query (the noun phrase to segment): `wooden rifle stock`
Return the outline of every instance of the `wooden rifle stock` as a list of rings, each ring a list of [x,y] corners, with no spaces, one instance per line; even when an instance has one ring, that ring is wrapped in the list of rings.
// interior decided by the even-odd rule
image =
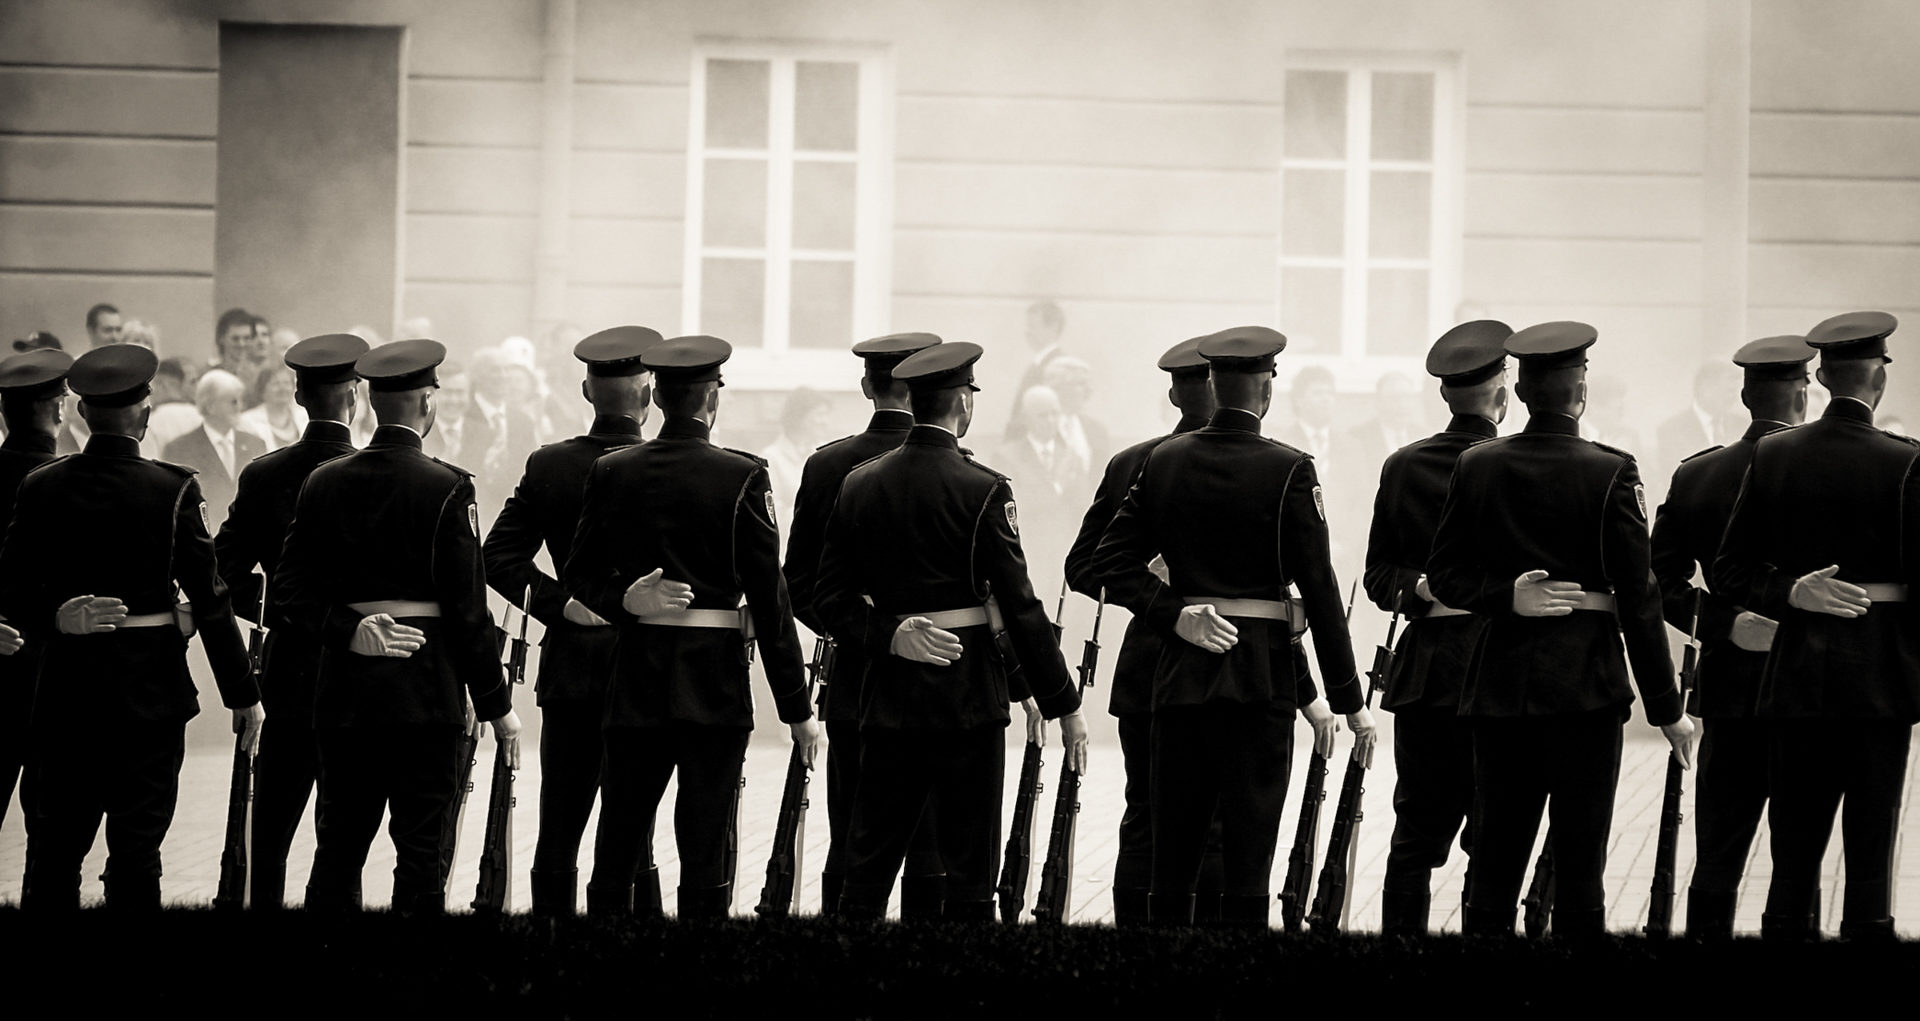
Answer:
[[[478,744],[479,721],[470,717],[468,726],[461,739],[457,760],[460,764],[458,772],[455,797],[444,819],[440,847],[441,856],[439,877],[443,900],[448,889],[456,860],[469,797],[473,787],[472,776]]]
[[[1298,932],[1306,913],[1308,896],[1312,881],[1321,806],[1325,797],[1324,785],[1328,770],[1327,758],[1315,750],[1310,757],[1302,799],[1299,819],[1282,890],[1278,897],[1281,904],[1283,927],[1286,932]]]
[[[1653,939],[1664,939],[1671,935],[1673,905],[1675,897],[1675,873],[1679,830],[1683,819],[1684,769],[1677,756],[1670,752],[1667,760],[1664,792],[1645,935]],[[1703,591],[1696,588],[1693,614],[1679,677],[1679,687],[1683,711],[1697,680],[1698,658],[1697,630]]]
[[[1033,912],[1036,920],[1058,924],[1065,922],[1069,915],[1074,852],[1077,832],[1077,815],[1080,810],[1080,774],[1072,768],[1063,748],[1063,760],[1056,789],[1055,809],[1050,830],[1047,856],[1041,869],[1041,882]],[[1099,653],[1098,635],[1104,611],[1104,589],[1097,607],[1092,633],[1083,646],[1082,660],[1078,668],[1080,693],[1093,686]]]
[[[214,908],[222,910],[239,910],[247,906],[249,894],[250,811],[252,795],[252,754],[243,747],[244,735],[236,735],[230,778],[229,800],[219,882],[213,902]],[[249,634],[248,651],[250,670],[257,692],[261,688],[266,596],[263,577],[255,623]]]
[[[472,908],[477,913],[499,914],[511,910],[512,844],[512,816],[516,801],[512,791],[514,773],[505,755],[496,752],[492,773],[483,847],[479,865],[479,876]]]
[[[1042,767],[1041,746],[1028,741],[1024,749],[1012,822],[1004,853],[997,893],[1002,920],[1008,924],[1017,924],[1023,907],[1031,870],[1035,815],[1035,803],[1043,785],[1039,775]]]
[[[1363,803],[1366,765],[1361,762],[1357,743],[1350,754],[1337,803],[1335,820],[1311,913],[1307,921],[1316,933],[1340,931],[1347,910],[1349,886],[1357,849],[1357,827],[1364,817]],[[1375,690],[1383,690],[1393,659],[1392,645],[1397,626],[1397,614],[1391,617],[1386,644],[1377,647],[1373,668],[1369,673],[1365,704],[1370,709]]]
[[[763,889],[755,913],[762,917],[787,917],[792,911],[797,876],[802,872],[805,815],[809,802],[806,791],[809,780],[809,772],[800,746],[796,744],[791,751]]]

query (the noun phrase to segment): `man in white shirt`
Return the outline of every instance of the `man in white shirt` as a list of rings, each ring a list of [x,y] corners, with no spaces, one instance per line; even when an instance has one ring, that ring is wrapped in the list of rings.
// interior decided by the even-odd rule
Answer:
[[[237,427],[245,385],[233,374],[217,369],[206,372],[195,387],[195,403],[202,419],[201,427],[189,431],[165,446],[162,459],[194,468],[207,506],[209,530],[216,531],[223,522],[234,496],[239,470],[266,450],[259,435]]]

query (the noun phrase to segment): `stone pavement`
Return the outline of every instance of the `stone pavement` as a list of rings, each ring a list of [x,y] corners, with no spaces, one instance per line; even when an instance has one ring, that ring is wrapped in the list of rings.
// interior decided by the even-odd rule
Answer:
[[[1619,932],[1637,932],[1646,919],[1664,773],[1664,744],[1653,730],[1637,720],[1629,722],[1606,878],[1609,928]],[[178,904],[207,904],[217,883],[223,838],[228,756],[196,751],[186,758],[179,810],[164,847],[164,898]],[[1121,763],[1117,745],[1097,743],[1083,788],[1071,906],[1074,922],[1111,922],[1110,880],[1122,803]],[[749,749],[741,813],[735,914],[750,914],[759,897],[788,754],[784,740],[759,740]],[[1352,893],[1350,928],[1369,931],[1379,927],[1379,892],[1392,820],[1391,714],[1383,714],[1383,745],[1367,784]],[[464,911],[474,893],[492,749],[491,739],[483,741],[475,771],[476,797],[466,816],[460,856],[450,887],[449,905]],[[538,823],[538,767],[530,761],[516,780],[519,806],[514,819],[514,906],[523,911],[528,903],[527,871]],[[819,909],[818,871],[827,845],[823,788],[816,782],[807,823],[798,910],[809,913]],[[24,831],[16,801],[0,830],[0,903],[17,903],[24,857]],[[1896,847],[1896,916],[1904,936],[1920,936],[1920,856],[1905,858],[1903,840]],[[1757,934],[1770,866],[1763,824],[1741,895],[1737,928]],[[1437,931],[1457,931],[1464,856],[1457,853],[1436,875],[1433,923]],[[668,911],[673,911],[678,870],[670,810],[659,814],[655,847]],[[383,835],[375,844],[365,875],[365,901],[371,907],[390,899],[392,852]],[[1837,829],[1827,857],[1823,925],[1828,933],[1837,933],[1844,880]],[[1037,809],[1036,846],[1029,901],[1037,890],[1058,763],[1056,743],[1046,757],[1046,790]],[[1305,747],[1297,755],[1289,811],[1283,820],[1272,878],[1277,894],[1296,827],[1298,785],[1305,772]],[[289,860],[289,894],[297,901],[312,857],[311,810]],[[1347,751],[1344,740],[1330,768],[1317,861],[1322,859]],[[1686,879],[1693,865],[1691,821],[1681,830],[1675,928],[1684,924]],[[84,897],[97,899],[106,850],[101,839],[86,863]],[[1902,813],[1902,833],[1917,825],[1915,786],[1910,782]],[[1010,730],[1007,781],[1011,792],[1019,766],[1018,732]],[[591,864],[591,836],[582,855],[582,887]],[[1909,762],[1909,776],[1920,770],[1920,762]],[[1686,811],[1691,815],[1691,779]]]

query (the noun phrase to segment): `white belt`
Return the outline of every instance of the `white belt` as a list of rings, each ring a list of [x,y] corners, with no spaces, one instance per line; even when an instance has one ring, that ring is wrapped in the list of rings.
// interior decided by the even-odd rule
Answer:
[[[1908,600],[1909,588],[1905,583],[1884,583],[1864,583],[1860,585],[1870,602],[1904,602]]]
[[[172,627],[177,625],[176,615],[171,612],[149,614],[129,615],[117,624],[118,628]]]
[[[1304,608],[1298,600],[1292,599],[1282,601],[1274,600],[1238,598],[1184,597],[1182,601],[1188,605],[1212,605],[1221,616],[1279,620],[1295,626],[1304,624]]]
[[[420,617],[434,618],[442,616],[441,606],[437,602],[410,600],[377,600],[373,601],[349,603],[348,607],[363,616],[386,614],[395,618]]]
[[[1579,595],[1575,609],[1608,612],[1613,612],[1616,608],[1616,601],[1613,594],[1582,591]]]
[[[749,638],[753,637],[750,616],[744,612],[745,607],[732,610],[693,609],[663,611],[658,613],[639,615],[637,619],[639,623],[657,626],[735,630]]]
[[[934,628],[947,629],[987,625],[998,631],[1004,630],[1004,624],[996,600],[990,598],[983,606],[896,615],[896,620],[903,621],[911,617],[920,617],[928,619]]]

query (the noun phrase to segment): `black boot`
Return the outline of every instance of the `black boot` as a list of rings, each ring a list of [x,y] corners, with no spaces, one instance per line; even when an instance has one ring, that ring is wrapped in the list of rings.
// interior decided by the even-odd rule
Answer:
[[[678,902],[677,917],[682,922],[719,922],[728,918],[731,898],[731,883],[712,887],[679,887],[677,892]]]
[[[1430,889],[1422,888],[1399,890],[1382,890],[1382,935],[1400,937],[1425,937],[1429,930],[1430,902]]]
[[[1269,917],[1271,898],[1265,893],[1257,895],[1220,895],[1220,903],[1218,927],[1257,931],[1264,931],[1270,928]]]
[[[1514,937],[1514,908],[1500,909],[1470,906],[1465,907],[1463,934],[1469,936]],[[1558,913],[1554,918],[1557,924]]]
[[[1171,894],[1149,893],[1149,923],[1155,927],[1184,927],[1193,925],[1194,894]]]
[[[532,898],[531,913],[539,917],[572,917],[576,912],[578,869],[539,869],[530,871],[530,882]]]
[[[1194,896],[1193,923],[1198,926],[1215,926],[1223,923],[1223,895],[1217,890],[1207,891],[1203,890]]]
[[[1570,910],[1556,906],[1552,916],[1552,935],[1555,939],[1567,942],[1586,943],[1598,941],[1606,935],[1604,908]]]
[[[1889,916],[1865,921],[1843,920],[1840,929],[1840,937],[1843,941],[1861,943],[1891,943],[1896,942],[1893,918]]]
[[[843,880],[842,876],[836,872],[823,871],[820,876],[821,894],[821,903],[820,916],[826,918],[839,917],[839,903]]]
[[[1112,891],[1115,926],[1119,928],[1136,928],[1145,926],[1148,922],[1149,910],[1149,894],[1146,888],[1129,888],[1115,887]]]
[[[81,876],[77,864],[71,871],[56,875],[55,869],[30,865],[22,891],[20,905],[23,911],[53,914],[73,913],[79,911]]]
[[[901,882],[900,921],[905,922],[928,921],[939,920],[942,916],[942,909],[946,896],[946,876],[942,874],[904,877]]]
[[[996,918],[996,902],[992,899],[970,901],[964,900],[945,901],[940,920],[946,922],[969,924],[992,924]]]
[[[1689,889],[1686,919],[1686,934],[1689,938],[1705,942],[1723,942],[1732,939],[1737,898],[1737,893],[1732,891],[1722,892],[1708,891],[1695,887]]]
[[[657,866],[650,866],[646,876],[629,896],[629,907],[642,917],[656,919],[664,918],[663,898],[659,872]]]
[[[156,875],[118,875],[109,871],[104,877],[106,908],[111,911],[125,913],[156,913],[160,907],[160,877]]]
[[[390,912],[402,918],[420,918],[445,915],[446,896],[444,890],[435,888],[417,887],[396,883],[392,897]]]
[[[588,916],[592,918],[624,918],[634,914],[635,902],[635,889],[632,883],[620,884],[589,881],[586,890],[586,905]]]
[[[277,912],[284,908],[286,871],[284,861],[276,865],[254,863],[251,867],[249,876],[250,894],[248,905],[249,910],[260,912]]]

